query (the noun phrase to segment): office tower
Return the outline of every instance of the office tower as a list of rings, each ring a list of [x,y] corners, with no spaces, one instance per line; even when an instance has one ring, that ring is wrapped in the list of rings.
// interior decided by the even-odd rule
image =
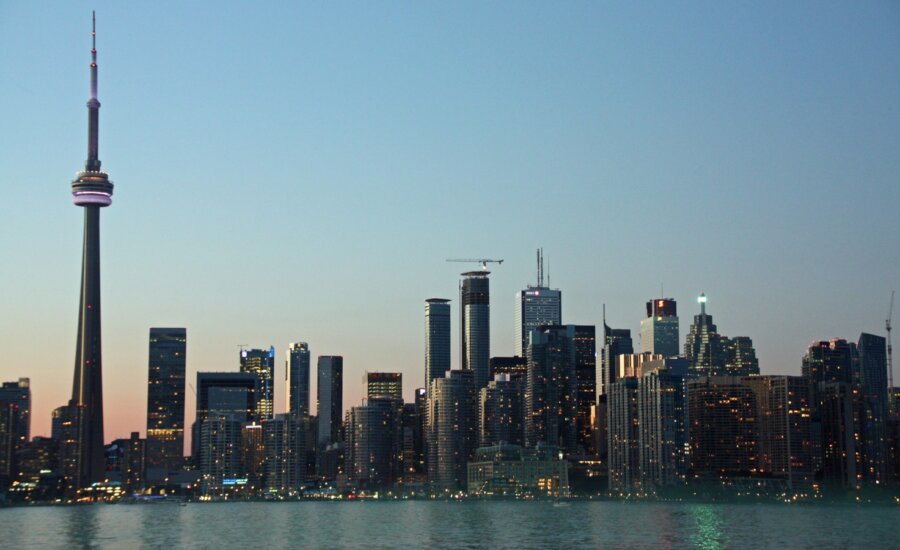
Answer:
[[[223,416],[240,424],[250,421],[257,421],[258,404],[257,399],[259,384],[259,378],[254,373],[226,372],[198,372],[196,382],[196,414],[192,432],[192,456],[197,464],[201,458],[199,445],[203,422],[212,415]],[[220,425],[217,429],[231,429]],[[240,427],[237,427],[238,433],[236,437],[240,437]]]
[[[427,436],[428,455],[427,462],[429,483],[435,492],[453,492],[465,490],[467,473],[466,464],[472,458],[477,441],[477,392],[475,386],[475,376],[473,370],[451,370],[446,372],[444,377],[434,379],[428,395]]]
[[[688,381],[688,412],[692,475],[699,480],[718,480],[731,477],[749,477],[758,471],[757,460],[757,446],[756,403],[753,391],[742,383],[740,377],[703,377]]]
[[[519,378],[513,379],[507,374],[499,374],[485,388],[480,389],[478,424],[479,424],[478,447],[485,447],[502,444],[522,445],[524,441],[524,408],[523,398],[525,381]]]
[[[646,302],[646,317],[642,319],[640,324],[641,352],[673,357],[679,355],[679,320],[677,316],[677,302],[671,298],[659,298]]]
[[[715,376],[720,374],[724,375],[725,353],[723,347],[722,336],[718,334],[716,326],[713,322],[712,316],[706,313],[706,307],[707,297],[702,292],[698,299],[701,309],[700,315],[694,315],[694,321],[690,328],[685,344],[685,355],[691,364],[691,368],[699,375]]]
[[[525,445],[534,448],[540,444],[558,447],[567,454],[575,452],[577,447],[577,395],[575,355],[575,325],[546,327],[531,332],[527,356],[528,368],[525,396]]]
[[[549,497],[556,498],[569,496],[568,462],[560,459],[549,449],[526,449],[516,445],[503,444],[477,449],[474,458],[468,465],[468,495],[473,496],[514,496]]]
[[[395,397],[402,403],[402,373],[374,372],[366,372],[363,381],[366,386],[366,397],[386,396]]]
[[[430,386],[433,379],[443,377],[445,372],[451,368],[450,322],[450,300],[438,298],[426,299],[425,312],[425,385],[426,391]]]
[[[859,371],[859,354],[856,344],[842,339],[813,342],[802,359],[802,374],[809,385],[814,445],[814,464],[825,484],[847,488],[858,488],[863,478],[862,462],[863,442],[860,409],[859,387],[856,381]]]
[[[620,378],[609,385],[607,394],[608,418],[608,484],[610,491],[618,493],[638,492],[641,486],[640,467],[639,428],[638,381],[635,377]]]
[[[608,326],[604,319],[604,336],[602,352],[598,394],[604,396],[608,385],[616,381],[616,359],[619,355],[626,354],[633,354],[634,350],[631,335],[631,331],[627,329],[613,329]]]
[[[867,482],[883,484],[890,478],[887,472],[888,467],[887,446],[888,437],[887,428],[890,409],[888,403],[886,338],[866,333],[862,333],[857,344],[859,355],[859,378],[864,450],[863,455],[863,471]]]
[[[729,376],[747,376],[760,375],[759,366],[752,340],[749,337],[741,336],[735,337],[723,337],[721,341],[724,355],[724,369],[723,374]]]
[[[146,438],[147,452],[147,465],[152,468],[179,469],[184,455],[185,374],[186,370],[186,328],[151,328],[149,337],[147,424]]]
[[[579,446],[587,456],[593,456],[597,453],[594,441],[594,430],[591,416],[596,406],[596,378],[597,374],[596,365],[596,328],[592,325],[574,325],[574,334],[575,365],[576,377],[576,420]]]
[[[756,419],[758,431],[758,455],[757,468],[761,475],[785,480],[790,490],[796,494],[811,491],[814,478],[812,455],[813,448],[810,416],[809,387],[805,379],[797,376],[776,376],[768,375],[744,377],[741,382],[753,391],[756,403]]]
[[[684,483],[689,465],[687,451],[688,439],[686,389],[688,362],[680,358],[663,358],[644,363],[642,375],[638,377],[639,455],[639,466],[641,483],[645,490],[676,485]]]
[[[240,372],[256,374],[260,382],[257,403],[257,417],[260,421],[272,417],[274,411],[273,407],[274,401],[274,370],[275,350],[273,345],[268,350],[258,349],[240,350]]]
[[[515,355],[522,357],[526,356],[529,332],[542,326],[558,326],[562,324],[561,307],[561,291],[544,285],[542,248],[537,250],[537,282],[536,286],[528,285],[526,289],[517,291],[515,301],[515,332],[514,351]]]
[[[318,443],[320,448],[342,440],[340,435],[342,412],[342,392],[343,360],[342,356],[319,356],[317,364],[317,402],[318,424]]]
[[[237,432],[239,449],[238,456],[238,463],[236,477],[244,480],[241,489],[248,493],[254,493],[259,489],[264,488],[266,477],[266,434],[264,425],[269,419],[265,419],[262,424],[255,422],[247,422],[241,423]]]
[[[399,477],[401,465],[401,417],[402,401],[395,397],[386,395],[367,398],[362,406],[350,408],[347,432],[347,446],[349,458],[347,470],[348,478],[356,488],[370,490],[391,488]]]
[[[131,432],[130,438],[113,440],[105,449],[107,475],[114,479],[117,477],[127,492],[132,493],[139,492],[144,486],[146,467],[147,440],[140,437],[139,432]]]
[[[489,377],[490,335],[489,271],[473,271],[460,274],[465,278],[461,281],[460,290],[461,317],[461,348],[462,370],[473,370],[475,386],[476,391],[487,385]]]
[[[287,384],[287,394],[288,412],[301,416],[308,416],[310,412],[310,351],[307,343],[302,342],[298,343],[290,343],[286,355],[285,372]]]
[[[78,329],[72,397],[69,404],[73,415],[75,443],[72,448],[78,455],[70,458],[77,464],[67,474],[68,493],[105,479],[102,378],[100,259],[100,208],[110,206],[113,187],[106,173],[101,170],[98,149],[100,103],[97,98],[97,58],[95,24],[94,20],[90,70],[90,98],[87,103],[88,111],[88,153],[84,171],[77,172],[77,178],[72,183],[73,204],[84,208],[84,234]]]
[[[18,428],[15,433],[15,437],[20,444],[27,443],[30,439],[30,424],[31,400],[30,379],[23,377],[14,382],[4,382],[0,387],[0,406],[15,404],[17,411],[17,417],[16,424]]]

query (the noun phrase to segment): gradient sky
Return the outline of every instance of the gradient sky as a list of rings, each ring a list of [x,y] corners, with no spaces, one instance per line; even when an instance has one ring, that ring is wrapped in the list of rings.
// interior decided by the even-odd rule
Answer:
[[[104,383],[107,440],[145,429],[148,327],[187,326],[189,382],[197,371],[238,370],[238,344],[278,349],[276,410],[285,409],[283,354],[290,341],[309,341],[313,355],[345,355],[345,407],[360,402],[364,371],[402,371],[407,399],[423,380],[423,310],[426,297],[453,298],[453,365],[458,365],[458,273],[470,267],[443,261],[455,257],[502,257],[504,265],[492,268],[492,355],[512,354],[514,292],[534,280],[534,249],[543,246],[553,286],[563,289],[563,322],[600,325],[603,302],[610,325],[637,330],[646,300],[664,293],[678,299],[683,339],[702,290],[721,333],[753,337],[763,373],[799,374],[802,353],[812,340],[883,332],[891,289],[900,289],[900,8],[897,2],[610,3],[436,2],[325,4],[50,2],[0,2],[0,178],[4,195],[0,228],[4,260],[0,265],[0,380],[32,378],[34,435],[49,434],[49,412],[69,399],[74,361],[83,213],[71,203],[69,183],[85,161],[91,9],[97,9],[101,113],[100,159],[116,186],[113,205],[102,212],[102,251]],[[193,419],[194,398],[188,389],[187,423]]]

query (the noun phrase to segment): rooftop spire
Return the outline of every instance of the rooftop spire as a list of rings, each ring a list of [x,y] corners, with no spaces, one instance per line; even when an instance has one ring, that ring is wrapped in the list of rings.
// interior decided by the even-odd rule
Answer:
[[[88,157],[84,167],[88,171],[99,171],[101,164],[99,158],[98,136],[99,132],[99,113],[100,103],[97,98],[97,89],[98,75],[96,41],[96,21],[95,12],[92,12],[92,42],[90,72],[90,96],[87,106],[89,111],[88,140]]]

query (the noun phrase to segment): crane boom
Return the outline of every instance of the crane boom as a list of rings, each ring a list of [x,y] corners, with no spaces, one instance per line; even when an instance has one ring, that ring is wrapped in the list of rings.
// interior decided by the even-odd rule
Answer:
[[[488,263],[493,263],[502,264],[504,260],[501,259],[499,260],[480,258],[474,259],[448,259],[445,261],[450,262],[477,263],[479,263],[482,265],[482,269],[486,271]]]

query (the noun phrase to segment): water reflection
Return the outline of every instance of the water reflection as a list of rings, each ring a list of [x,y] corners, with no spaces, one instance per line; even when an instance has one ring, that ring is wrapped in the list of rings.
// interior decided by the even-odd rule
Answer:
[[[64,520],[65,528],[64,533],[69,535],[72,546],[78,548],[97,548],[99,531],[98,526],[97,511],[98,505],[77,505],[65,509],[66,514]]]
[[[706,550],[717,550],[726,546],[725,535],[722,529],[722,521],[719,513],[713,505],[707,504],[703,505],[692,505],[691,510],[695,523],[696,530],[691,537],[692,541],[696,547]]]

